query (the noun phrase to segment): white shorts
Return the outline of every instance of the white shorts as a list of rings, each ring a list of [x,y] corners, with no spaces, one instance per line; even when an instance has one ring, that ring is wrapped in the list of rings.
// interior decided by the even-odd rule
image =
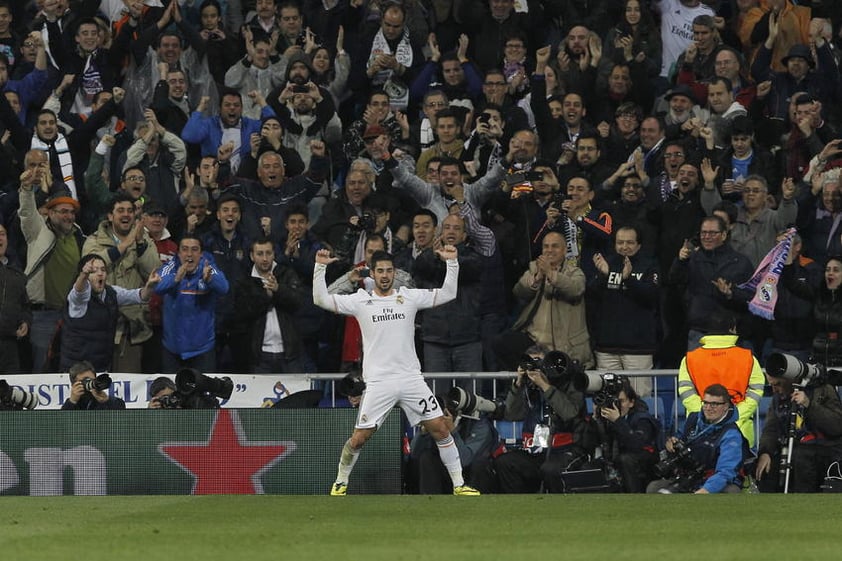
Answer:
[[[357,421],[355,427],[359,429],[367,429],[376,428],[380,426],[394,406],[398,404],[405,413],[411,426],[416,426],[419,422],[437,418],[442,416],[442,411],[433,393],[420,374],[409,378],[402,377],[392,380],[367,382],[365,391],[362,396]]]

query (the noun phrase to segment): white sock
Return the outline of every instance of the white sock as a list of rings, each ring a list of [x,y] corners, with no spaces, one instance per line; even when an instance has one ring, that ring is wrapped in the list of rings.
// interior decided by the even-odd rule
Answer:
[[[343,447],[338,467],[338,474],[335,482],[340,483],[347,484],[351,472],[359,456],[360,450],[351,448],[350,439],[346,441]]]
[[[464,485],[461,461],[458,450],[452,435],[448,435],[445,439],[435,441],[439,451],[440,458],[447,470],[451,478],[454,488],[459,487]]]

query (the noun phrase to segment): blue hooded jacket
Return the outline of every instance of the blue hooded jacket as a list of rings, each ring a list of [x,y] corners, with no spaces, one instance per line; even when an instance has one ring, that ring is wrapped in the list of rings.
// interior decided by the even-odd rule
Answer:
[[[728,484],[742,485],[742,475],[740,471],[744,461],[743,450],[743,437],[736,423],[738,416],[736,408],[732,406],[724,418],[712,425],[706,421],[702,412],[690,413],[684,427],[685,436],[677,435],[686,441],[691,448],[693,459],[713,473],[707,477],[702,486],[708,493],[718,493],[723,491]]]

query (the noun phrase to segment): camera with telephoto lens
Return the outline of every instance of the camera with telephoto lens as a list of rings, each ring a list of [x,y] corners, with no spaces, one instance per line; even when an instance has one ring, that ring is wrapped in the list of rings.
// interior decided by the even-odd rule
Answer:
[[[697,464],[692,456],[692,448],[685,442],[681,440],[676,440],[673,444],[673,452],[662,451],[662,456],[660,460],[654,467],[655,474],[659,477],[666,479],[680,476],[683,473],[691,472],[697,468]]]
[[[450,389],[446,398],[446,405],[448,409],[466,418],[475,419],[479,419],[481,413],[495,414],[498,409],[498,405],[494,402],[476,394],[455,386]]]
[[[0,381],[0,410],[4,409],[11,410],[34,409],[39,405],[39,400],[37,395],[17,387],[11,387],[5,379],[4,379]]]
[[[218,408],[219,404],[216,398],[228,400],[233,392],[233,382],[229,376],[219,378],[207,376],[193,368],[183,368],[176,373],[175,386],[181,400],[180,408],[189,409],[201,409]]]
[[[785,379],[798,386],[817,386],[827,383],[838,385],[842,385],[842,373],[838,370],[829,370],[824,365],[816,363],[806,363],[791,355],[782,353],[772,353],[766,361],[766,371],[769,376]]]
[[[519,368],[525,371],[534,370],[540,370],[547,378],[550,384],[560,388],[571,381],[576,388],[581,390],[587,386],[587,377],[581,364],[562,351],[551,351],[541,358],[524,355],[519,364]],[[526,378],[528,387],[532,388],[532,383]]]
[[[590,372],[587,376],[588,384],[585,389],[585,393],[592,396],[594,405],[599,407],[610,405],[619,409],[619,393],[629,387],[628,377],[612,373],[599,374]]]
[[[88,392],[97,391],[105,391],[111,386],[112,380],[107,373],[103,373],[93,378],[86,378],[81,381],[84,389]]]

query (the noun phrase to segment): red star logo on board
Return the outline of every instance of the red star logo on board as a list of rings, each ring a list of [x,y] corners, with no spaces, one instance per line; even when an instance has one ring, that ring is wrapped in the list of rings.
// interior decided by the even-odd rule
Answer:
[[[194,483],[191,493],[195,495],[204,494],[263,494],[262,476],[276,464],[294,451],[297,447],[293,441],[280,441],[254,442],[248,441],[236,411],[220,409],[213,422],[208,440],[204,442],[179,442],[163,443],[159,445],[159,452],[194,477]]]

